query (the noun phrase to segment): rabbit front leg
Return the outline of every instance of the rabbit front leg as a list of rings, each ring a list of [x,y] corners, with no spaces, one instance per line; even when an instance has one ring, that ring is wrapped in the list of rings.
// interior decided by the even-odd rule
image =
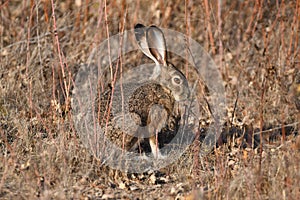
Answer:
[[[148,117],[148,130],[150,135],[151,133],[151,137],[149,139],[150,146],[154,157],[157,158],[163,158],[163,155],[160,153],[158,139],[158,133],[165,127],[168,117],[168,113],[166,109],[162,106],[157,104],[153,104],[155,105],[151,106]]]

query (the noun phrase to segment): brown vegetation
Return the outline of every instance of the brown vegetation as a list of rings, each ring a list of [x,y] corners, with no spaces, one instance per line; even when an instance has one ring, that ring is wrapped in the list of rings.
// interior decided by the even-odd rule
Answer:
[[[124,1],[99,1],[79,0],[73,1],[35,0],[27,1],[5,0],[0,2],[0,185],[0,199],[95,199],[139,199],[217,199],[298,199],[300,195],[300,150],[299,119],[299,73],[300,66],[299,59],[300,1],[261,0],[251,1]],[[135,23],[152,24],[184,33],[200,43],[218,65],[224,81],[228,111],[223,139],[211,153],[204,157],[198,157],[199,141],[195,141],[179,160],[158,172],[151,172],[143,174],[127,174],[111,169],[92,156],[82,143],[75,131],[71,113],[71,99],[72,81],[80,63],[86,63],[92,49],[108,37],[134,27]],[[139,65],[144,58],[142,53],[127,54],[129,66]]]

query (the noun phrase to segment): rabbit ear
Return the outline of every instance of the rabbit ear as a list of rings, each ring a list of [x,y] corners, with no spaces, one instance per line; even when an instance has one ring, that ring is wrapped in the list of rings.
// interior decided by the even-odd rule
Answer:
[[[142,50],[142,52],[156,63],[156,65],[160,65],[159,64],[158,60],[154,57],[150,51],[146,37],[146,35],[147,27],[141,24],[136,24],[134,28],[135,34],[136,39],[140,49]]]
[[[164,66],[168,65],[167,64],[167,59],[166,54],[167,56],[166,44],[163,32],[157,27],[155,26],[151,26],[147,29],[146,36],[147,42],[150,52],[155,59],[156,64],[158,63]]]

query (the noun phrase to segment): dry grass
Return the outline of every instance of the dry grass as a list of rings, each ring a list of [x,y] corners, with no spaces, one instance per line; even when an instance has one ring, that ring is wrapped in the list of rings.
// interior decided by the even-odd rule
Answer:
[[[0,5],[0,136],[0,199],[72,199],[100,198],[151,199],[156,198],[203,199],[298,199],[300,195],[300,158],[299,113],[295,105],[294,93],[296,74],[300,67],[299,60],[300,1],[206,1],[108,1],[41,1],[35,0],[23,1],[3,0]],[[235,108],[234,116],[230,115],[226,121],[241,130],[245,129],[248,134],[254,133],[264,138],[266,142],[258,148],[251,148],[251,141],[245,144],[242,137],[229,139],[226,144],[221,145],[206,157],[198,158],[192,152],[197,150],[198,141],[174,164],[161,170],[162,174],[129,175],[109,169],[92,157],[82,144],[76,133],[71,117],[70,106],[72,80],[80,63],[85,63],[92,49],[110,35],[132,28],[138,22],[145,24],[153,24],[187,34],[201,44],[211,55],[219,67],[224,80],[228,110]],[[133,57],[130,63],[133,66],[141,62]]]

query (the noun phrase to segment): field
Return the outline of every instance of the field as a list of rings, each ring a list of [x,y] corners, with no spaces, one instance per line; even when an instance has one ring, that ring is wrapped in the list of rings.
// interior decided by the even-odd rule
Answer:
[[[106,1],[78,0],[74,1],[36,0],[25,1],[3,0],[0,5],[0,199],[300,199],[300,137],[299,133],[300,105],[300,0],[210,1],[205,0],[143,1],[118,0]],[[129,173],[106,166],[104,161],[95,157],[85,145],[73,119],[72,107],[75,78],[81,66],[88,62],[92,54],[92,50],[108,38],[134,28],[137,23],[148,25],[155,25],[166,30],[173,30],[186,35],[201,45],[214,61],[221,78],[226,102],[226,108],[220,129],[215,131],[223,134],[216,142],[213,149],[203,156],[198,155],[208,127],[213,123],[209,101],[211,96],[203,90],[196,94],[200,98],[201,119],[199,131],[194,132],[196,139],[189,145],[180,158],[158,170],[141,173]],[[124,67],[124,73],[137,66],[150,61],[141,51],[136,50],[123,56],[119,62],[111,63],[115,66],[106,72],[108,76],[116,70],[118,64]],[[187,75],[192,67],[183,60],[170,53],[169,59]],[[112,82],[107,79],[99,84],[104,88]],[[194,78],[190,73],[188,79]]]

